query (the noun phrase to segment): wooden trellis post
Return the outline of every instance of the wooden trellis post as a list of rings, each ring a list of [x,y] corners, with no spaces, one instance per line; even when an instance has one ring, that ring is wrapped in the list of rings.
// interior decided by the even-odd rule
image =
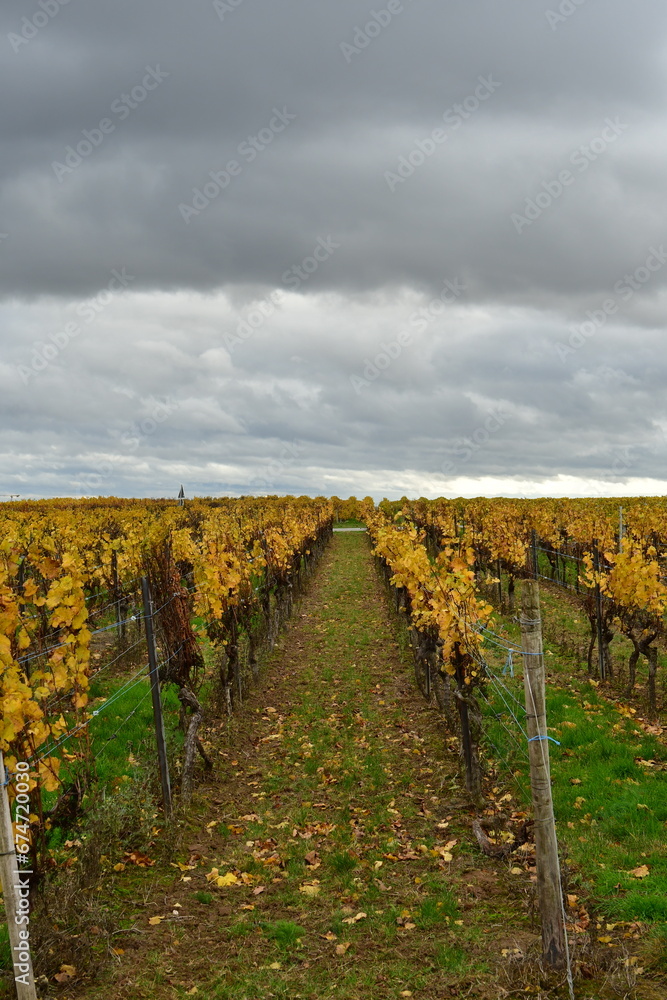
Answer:
[[[27,877],[31,872],[21,870],[18,864],[6,779],[6,773],[2,751],[0,751],[0,872],[11,953],[12,970],[18,1000],[36,1000],[36,992],[32,964],[29,935],[30,918],[29,905],[29,881]],[[21,781],[21,776],[17,774],[17,782]]]
[[[532,800],[534,815],[538,899],[542,926],[543,957],[546,963],[554,967],[569,966],[568,948],[565,927],[560,870],[551,785],[545,697],[545,678],[539,598],[539,585],[537,580],[524,580],[522,588],[522,606],[521,625],[524,659],[524,681]]]

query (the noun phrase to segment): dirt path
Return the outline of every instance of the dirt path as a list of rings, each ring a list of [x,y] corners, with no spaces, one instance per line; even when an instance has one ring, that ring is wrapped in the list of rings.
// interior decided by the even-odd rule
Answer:
[[[458,785],[456,759],[437,713],[426,705],[414,685],[411,658],[373,568],[367,538],[357,533],[337,533],[292,621],[266,665],[259,688],[231,723],[210,736],[218,762],[215,775],[198,789],[191,819],[171,868],[140,871],[124,910],[128,933],[118,935],[118,966],[112,982],[68,995],[72,997],[164,1000],[188,996],[233,1000],[264,998],[374,998],[471,996],[496,999],[509,984],[508,957],[526,951],[538,941],[528,915],[530,883],[482,857],[475,846]]]

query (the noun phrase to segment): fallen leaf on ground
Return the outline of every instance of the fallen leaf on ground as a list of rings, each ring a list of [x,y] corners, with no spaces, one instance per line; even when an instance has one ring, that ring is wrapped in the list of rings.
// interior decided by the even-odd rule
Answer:
[[[155,865],[155,861],[150,859],[148,856],[138,851],[133,851],[131,852],[125,852],[125,856],[127,860],[127,863],[131,863],[141,867],[150,867]]]
[[[76,967],[71,965],[66,964],[62,964],[60,968],[60,973],[54,977],[59,981],[63,982],[72,977],[76,974]]]

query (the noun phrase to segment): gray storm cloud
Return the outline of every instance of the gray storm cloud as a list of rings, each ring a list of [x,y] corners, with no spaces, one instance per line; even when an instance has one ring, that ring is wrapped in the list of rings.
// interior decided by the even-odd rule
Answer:
[[[514,5],[482,0],[382,0],[376,5],[224,0],[187,6],[171,0],[105,3],[100,0],[22,0],[0,10],[0,84],[10,97],[0,110],[0,274],[1,493],[163,493],[186,479],[192,491],[440,492],[544,489],[592,492],[626,483],[660,492],[664,484],[664,308],[667,273],[666,144],[664,138],[666,7],[650,0],[633,7],[616,0]]]

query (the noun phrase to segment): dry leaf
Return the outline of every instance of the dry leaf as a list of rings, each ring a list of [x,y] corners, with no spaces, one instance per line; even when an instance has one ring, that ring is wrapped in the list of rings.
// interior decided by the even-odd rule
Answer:
[[[229,872],[223,876],[218,876],[215,880],[215,884],[219,887],[225,887],[233,885],[239,884],[239,879],[233,873]]]
[[[347,942],[345,943],[341,943],[337,945],[336,944],[335,953],[340,956],[344,955],[351,946],[351,942]]]
[[[299,891],[305,895],[311,897],[317,895],[320,891],[320,885],[316,883],[304,883],[299,887]]]
[[[71,965],[63,964],[60,968],[60,972],[53,977],[59,982],[65,983],[75,976],[76,972],[76,968]]]
[[[157,925],[166,917],[162,916],[154,916],[149,918],[149,921],[148,921],[150,925]]]
[[[274,970],[280,970],[282,967],[281,963],[277,962],[276,962],[269,964],[268,968]]]
[[[649,875],[649,868],[645,865],[641,865],[634,869],[627,874],[639,879],[644,878]]]
[[[326,935],[319,935],[325,940],[330,941],[334,941],[338,939],[338,936],[334,933],[332,931],[328,931]]]
[[[148,856],[138,851],[133,851],[131,852],[125,852],[125,856],[127,860],[127,863],[131,863],[141,867],[150,867],[155,865],[155,861],[150,859]]]

